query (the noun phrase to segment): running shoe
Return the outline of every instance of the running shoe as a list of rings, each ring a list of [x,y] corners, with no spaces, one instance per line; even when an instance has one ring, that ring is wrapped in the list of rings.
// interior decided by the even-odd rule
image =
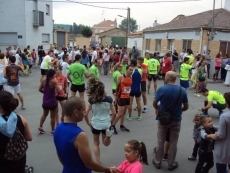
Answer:
[[[110,138],[112,136],[113,132],[112,130],[108,129],[106,131],[106,136]]]
[[[124,126],[122,125],[121,124],[120,129],[121,131],[125,132],[129,132],[131,131]]]
[[[164,161],[168,160],[168,153],[165,153],[162,159]]]
[[[27,109],[23,106],[21,106],[21,109],[23,110]]]
[[[143,120],[142,119],[142,116],[138,116],[137,119],[139,121]]]
[[[114,135],[117,135],[118,133],[115,126],[112,126],[111,128],[113,132]]]
[[[132,117],[131,116],[127,116],[126,118],[128,121],[132,121]]]
[[[201,96],[197,93],[195,93],[194,96],[199,97]]]
[[[142,111],[142,113],[147,113],[148,110],[145,106]]]
[[[41,133],[39,134],[44,134],[46,132],[42,129],[44,128],[42,128],[41,127],[37,129],[37,132]]]

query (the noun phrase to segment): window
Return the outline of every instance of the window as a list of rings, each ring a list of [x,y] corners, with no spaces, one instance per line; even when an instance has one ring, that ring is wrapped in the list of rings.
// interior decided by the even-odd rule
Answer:
[[[220,42],[220,51],[218,52],[222,53],[222,55],[223,57],[225,53],[226,54],[230,55],[230,42],[225,41],[227,42],[222,41],[224,42]]]
[[[114,24],[109,25],[112,26],[114,26]]]
[[[44,26],[44,12],[39,11],[35,10],[33,10],[33,25],[36,26]]]
[[[195,31],[195,36],[200,36],[200,31],[198,30]]]
[[[156,39],[155,50],[155,51],[159,51],[160,53],[161,49],[161,40],[160,39]]]
[[[146,39],[146,47],[145,45],[146,50],[150,50],[150,39]]]
[[[167,46],[167,50],[173,51],[174,47],[174,40],[172,39],[168,39]]]
[[[50,5],[47,5],[46,3],[46,15],[50,15]]]
[[[104,32],[104,30],[99,30],[99,33]]]
[[[188,50],[186,49],[191,49],[192,41],[193,40],[183,40],[183,45],[182,49]]]
[[[42,43],[46,44],[50,44],[50,35],[48,34],[42,34]]]

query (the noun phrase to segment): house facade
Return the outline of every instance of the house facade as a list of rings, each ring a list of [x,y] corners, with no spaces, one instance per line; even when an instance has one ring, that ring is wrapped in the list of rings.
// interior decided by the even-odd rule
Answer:
[[[54,34],[53,32],[54,40],[54,44],[55,42],[58,48],[61,47],[63,47],[63,45],[65,46],[69,43],[68,40],[69,36],[68,35],[68,31],[64,30],[66,29],[54,28]]]
[[[48,49],[53,42],[53,14],[52,3],[51,1],[47,2],[36,0],[32,1],[18,0],[17,1],[13,0],[9,0],[3,1],[1,3],[0,22],[1,20],[0,31],[0,48],[3,52],[7,46],[11,46],[15,45],[21,48],[23,48],[28,45],[33,49],[37,49],[38,45],[43,45],[44,49]]]
[[[132,50],[133,47],[136,46],[134,47],[140,51],[142,51],[143,39],[143,35],[142,37],[143,32],[141,31],[137,32],[136,32],[128,34],[128,41],[127,48],[129,51]]]
[[[105,46],[108,45],[113,45],[111,46],[118,45],[120,47],[124,47],[126,44],[126,31],[124,31],[118,28],[113,28],[115,29],[111,29],[106,31],[99,34],[98,33],[99,41],[100,43]]]
[[[117,28],[117,21],[116,19],[113,21],[109,20],[105,20],[97,24],[92,27],[93,34],[91,38],[91,41],[94,42],[94,41],[98,42],[99,36],[99,34],[108,30],[115,28]]]
[[[170,22],[165,24],[153,27],[147,28],[143,30],[143,38],[144,36],[143,45],[143,52],[148,51],[154,52],[158,51],[163,54],[170,50],[172,51],[174,48],[180,53],[184,49],[192,49],[195,55],[199,53],[203,54],[205,52],[210,49],[211,51],[212,57],[215,57],[217,53],[222,53],[222,55],[226,54],[230,55],[230,12],[228,8],[223,9],[215,9],[214,32],[211,32],[212,28],[212,10],[190,16],[179,15]]]

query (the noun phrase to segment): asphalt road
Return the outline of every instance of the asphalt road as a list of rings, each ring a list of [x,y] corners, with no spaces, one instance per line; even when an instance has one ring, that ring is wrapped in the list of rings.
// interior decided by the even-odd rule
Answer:
[[[25,117],[29,123],[33,136],[33,141],[29,143],[29,148],[27,154],[27,164],[34,167],[36,173],[58,173],[62,172],[62,166],[57,158],[52,136],[50,136],[50,121],[49,116],[44,124],[44,129],[46,133],[41,135],[37,133],[40,117],[43,111],[41,106],[42,102],[42,94],[38,92],[39,81],[40,77],[40,68],[32,69],[32,71],[29,77],[20,77],[22,92],[24,97],[26,110],[21,110],[18,106],[17,112]],[[155,114],[152,106],[153,96],[153,88],[148,96],[148,112],[142,115],[143,117],[142,121],[134,120],[137,114],[134,110],[133,113],[134,121],[125,121],[125,125],[130,129],[130,133],[118,131],[119,134],[111,138],[112,141],[110,147],[105,147],[101,145],[101,163],[108,166],[117,166],[125,159],[123,145],[129,140],[134,139],[145,142],[147,147],[149,166],[143,166],[143,172],[145,173],[160,172],[158,173],[167,172],[167,162],[163,161],[161,170],[157,170],[151,163],[153,156],[153,147],[156,146],[157,138],[157,122],[155,119]],[[188,90],[189,110],[184,113],[178,145],[178,150],[176,160],[179,164],[179,167],[173,172],[180,173],[193,173],[197,162],[195,161],[188,161],[188,157],[192,152],[194,142],[192,137],[193,129],[193,123],[192,121],[195,114],[198,113],[198,108],[202,107],[204,97],[198,98],[194,96],[192,90]],[[101,74],[101,79],[105,84],[108,95],[112,95],[111,91],[112,85],[112,80],[111,75],[105,76]],[[89,127],[88,127],[84,121],[78,124],[88,135],[93,157],[93,137]],[[223,93],[228,92],[229,88],[220,83],[216,84],[208,84],[208,89],[218,90]],[[215,125],[218,125],[218,114],[217,110],[212,109],[208,112],[212,117]],[[159,86],[163,86],[163,81],[158,81]],[[215,168],[212,168],[211,173],[215,173]],[[118,128],[119,123],[117,125]]]

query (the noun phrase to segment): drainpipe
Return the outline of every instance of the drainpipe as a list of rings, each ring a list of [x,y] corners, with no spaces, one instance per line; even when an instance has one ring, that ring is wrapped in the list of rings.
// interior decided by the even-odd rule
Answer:
[[[203,36],[203,28],[201,26],[201,30],[200,41],[200,46],[199,51],[200,49],[200,54],[202,54],[202,50]]]

